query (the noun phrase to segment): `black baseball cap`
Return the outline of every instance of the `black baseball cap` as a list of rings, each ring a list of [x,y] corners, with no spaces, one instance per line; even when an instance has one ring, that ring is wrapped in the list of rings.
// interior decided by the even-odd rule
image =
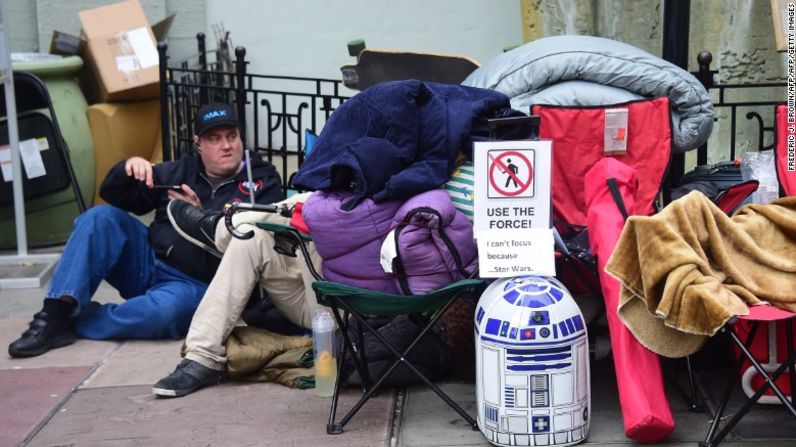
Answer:
[[[201,136],[211,129],[220,126],[233,126],[240,127],[236,112],[230,105],[223,103],[210,103],[199,108],[195,116],[195,121],[194,132],[197,136]]]

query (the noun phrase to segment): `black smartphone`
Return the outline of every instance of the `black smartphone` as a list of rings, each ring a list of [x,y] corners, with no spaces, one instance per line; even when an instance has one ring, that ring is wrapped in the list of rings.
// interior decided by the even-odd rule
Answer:
[[[158,190],[169,190],[182,191],[181,185],[155,185],[154,184],[153,189]]]

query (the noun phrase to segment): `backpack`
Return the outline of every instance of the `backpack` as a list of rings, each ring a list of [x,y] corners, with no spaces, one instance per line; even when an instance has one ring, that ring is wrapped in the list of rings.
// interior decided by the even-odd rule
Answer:
[[[441,326],[437,325],[429,331],[425,335],[407,356],[407,360],[432,381],[445,377],[447,370],[447,355],[444,342],[441,336]],[[368,320],[378,333],[395,346],[399,351],[403,352],[425,325],[414,321],[425,317],[418,315],[400,315],[395,317],[381,317]],[[392,352],[382,345],[367,329],[363,328],[363,342],[358,342],[354,323],[350,325],[348,334],[359,350],[364,344],[367,363],[367,370],[372,384],[396,359]],[[420,379],[402,362],[384,382],[385,386],[403,387],[422,383]],[[347,353],[339,373],[341,383],[354,386],[361,385],[362,379],[356,367],[352,356]],[[343,343],[341,330],[337,329],[335,337],[335,345],[342,350]]]

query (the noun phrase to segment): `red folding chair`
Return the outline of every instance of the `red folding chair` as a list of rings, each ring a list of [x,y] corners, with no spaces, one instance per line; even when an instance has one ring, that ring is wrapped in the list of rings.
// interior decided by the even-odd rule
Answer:
[[[578,268],[578,262],[566,262],[558,272],[561,278],[570,288],[569,273],[574,270],[585,283],[598,284],[604,298],[626,436],[639,442],[650,443],[660,441],[674,429],[674,422],[664,388],[659,357],[640,344],[619,319],[616,312],[620,287],[617,281],[604,273],[602,268],[612,252],[628,214],[651,214],[668,167],[671,148],[671,123],[668,97],[597,107],[532,106],[531,114],[541,116],[540,138],[553,140],[553,163],[552,182],[554,223],[566,239],[570,228],[588,228],[589,245],[597,260],[597,272],[584,278],[585,269]],[[604,148],[606,135],[605,117],[606,109],[627,108],[626,155],[606,155]]]
[[[701,447],[716,447],[758,401],[770,390],[779,402],[796,418],[796,404],[793,393],[789,398],[786,394],[796,388],[796,369],[793,364],[796,359],[796,349],[794,349],[793,324],[796,314],[766,305],[749,307],[749,315],[735,317],[719,331],[727,335],[739,353],[736,365],[741,369],[746,361],[763,380],[761,384],[740,408],[735,411],[733,417],[725,423],[719,432],[718,429],[727,412],[727,406],[738,379],[736,371],[731,371],[733,376],[728,382],[717,406],[716,413],[704,441],[699,443]],[[773,369],[759,362],[751,349],[761,323],[774,324],[781,324],[785,327],[787,356],[777,368]],[[788,388],[783,390],[778,381],[787,370]]]
[[[705,439],[699,446],[708,447],[717,446],[736,425],[751,409],[755,403],[771,403],[782,404],[787,411],[796,418],[796,398],[793,393],[796,388],[796,351],[793,324],[796,314],[767,305],[749,307],[749,314],[733,319],[720,330],[729,337],[737,355],[736,366],[717,406],[716,413]],[[796,130],[788,127],[785,103],[776,107],[776,125],[775,162],[781,195],[796,195],[796,163],[793,145],[789,145],[789,138],[796,136]],[[723,426],[719,432],[719,427],[727,412],[727,405],[739,378],[742,390],[748,399]],[[766,330],[760,331],[761,323]]]

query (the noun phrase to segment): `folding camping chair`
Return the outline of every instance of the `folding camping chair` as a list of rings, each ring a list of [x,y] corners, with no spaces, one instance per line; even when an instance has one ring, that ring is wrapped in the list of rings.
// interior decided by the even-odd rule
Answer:
[[[377,292],[325,280],[314,268],[310,259],[307,244],[312,238],[294,227],[267,222],[261,222],[256,225],[264,230],[273,232],[276,240],[275,251],[286,256],[296,256],[299,249],[302,253],[312,274],[317,279],[312,285],[320,304],[331,308],[343,339],[343,345],[337,355],[338,372],[327,425],[327,434],[341,434],[345,426],[361,408],[382,386],[389,377],[400,365],[404,365],[464,419],[474,430],[478,429],[476,421],[414,365],[409,357],[422,338],[429,332],[457,299],[477,300],[487,285],[484,280],[476,279],[463,279],[442,288],[420,295],[399,295]],[[366,318],[376,316],[385,317],[419,313],[425,320],[425,325],[405,349],[399,349],[382,335]],[[351,356],[362,381],[363,394],[344,416],[338,420],[337,413],[345,356]],[[394,362],[373,382],[367,367],[366,350],[363,344],[362,328],[366,329],[385,348],[394,355]],[[289,214],[289,210],[273,207],[245,204],[234,204],[226,213],[225,221],[228,229],[235,237],[251,237],[238,231],[232,225],[232,215],[239,210],[254,210]],[[351,333],[358,334],[355,340]]]
[[[541,117],[540,138],[553,140],[552,193],[554,224],[569,247],[574,242],[577,249],[562,254],[558,270],[559,277],[574,293],[587,292],[604,298],[614,360],[626,435],[639,442],[657,442],[673,430],[674,423],[664,390],[659,358],[640,344],[618,318],[615,311],[618,302],[619,286],[616,280],[603,273],[603,268],[618,239],[627,214],[652,214],[668,167],[671,148],[671,130],[669,100],[665,97],[597,107],[534,105],[530,113]],[[604,149],[606,135],[605,114],[608,109],[628,109],[627,127],[622,134],[626,139],[626,154],[609,156]],[[597,175],[598,180],[590,183],[586,179],[593,170],[611,166],[610,160],[635,171],[638,184],[619,185],[613,172],[608,178]],[[584,245],[596,256],[596,268],[577,255],[583,255]],[[590,210],[589,198],[595,199]],[[587,238],[582,230],[587,228]]]
[[[796,419],[796,349],[793,324],[796,314],[769,306],[754,306],[749,308],[749,314],[732,319],[720,331],[729,338],[737,353],[736,367],[732,371],[717,407],[716,413],[704,441],[700,442],[700,446],[707,447],[717,446],[736,425],[750,410],[756,402],[780,403]],[[776,106],[775,115],[776,141],[774,146],[776,171],[780,184],[780,196],[796,194],[796,168],[793,154],[788,147],[788,126],[785,103]],[[739,379],[747,400],[724,425],[721,430],[717,431],[727,412],[727,404]],[[763,322],[769,330],[757,332]],[[787,371],[787,376],[782,375]]]
[[[762,305],[750,307],[748,315],[738,317],[733,319],[720,330],[721,333],[727,335],[739,352],[735,368],[730,373],[730,377],[717,406],[716,413],[704,440],[698,444],[702,447],[716,447],[736,425],[763,396],[768,390],[772,391],[776,399],[796,418],[796,396],[793,392],[796,388],[796,349],[794,345],[793,324],[796,314],[769,306]],[[761,323],[773,324],[782,323],[785,327],[787,352],[785,360],[774,369],[760,363],[750,349]],[[727,412],[727,406],[739,377],[738,370],[742,368],[744,362],[749,362],[763,380],[760,386],[734,414],[717,433],[719,427]],[[790,399],[777,382],[786,370],[788,374],[788,381],[784,383],[789,385]],[[748,323],[744,329],[740,329],[742,321]]]
[[[57,118],[47,88],[41,79],[32,74],[24,72],[15,72],[13,76],[15,93],[20,141],[35,138],[40,141],[39,145],[46,143],[48,150],[41,150],[42,161],[46,170],[46,175],[29,179],[23,170],[24,199],[31,199],[63,190],[71,185],[79,212],[82,213],[86,209],[80,189],[69,157],[67,145],[61,133]],[[0,182],[0,206],[11,205],[13,198],[11,182]],[[7,119],[0,123],[0,144],[8,144]],[[5,93],[0,90],[0,116],[7,117]],[[41,112],[46,110],[48,114]]]
[[[596,107],[534,105],[530,112],[541,117],[540,138],[553,140],[553,203],[554,223],[563,237],[565,249],[559,255],[559,277],[571,290],[603,296],[606,304],[608,322],[620,397],[622,404],[626,436],[640,442],[657,442],[674,429],[674,423],[663,386],[662,370],[658,356],[642,346],[621,322],[615,312],[618,300],[619,286],[615,279],[603,273],[603,268],[614,247],[628,214],[650,215],[654,212],[669,165],[671,145],[671,123],[667,97]],[[608,109],[628,109],[628,120],[625,132],[627,153],[618,155],[606,154],[604,148],[606,139],[614,129],[606,128],[604,115]],[[616,177],[595,175],[592,170],[605,163],[605,158],[612,158],[636,170],[637,185],[625,185],[624,193]],[[757,182],[748,182],[728,189],[713,200],[728,213],[757,188]],[[693,409],[699,407],[689,359],[686,359],[691,397],[681,390]],[[612,166],[603,171],[616,173]],[[596,261],[589,256],[593,253]]]

